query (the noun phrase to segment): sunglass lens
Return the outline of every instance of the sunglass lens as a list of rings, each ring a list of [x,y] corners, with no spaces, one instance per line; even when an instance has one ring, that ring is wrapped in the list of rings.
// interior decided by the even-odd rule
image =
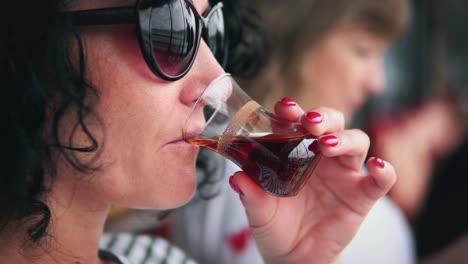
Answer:
[[[189,65],[195,53],[197,38],[197,20],[190,8],[183,0],[167,0],[164,4],[153,7],[150,20],[151,27],[151,40],[155,58],[160,68],[166,75],[173,76],[181,74]]]
[[[209,23],[204,33],[204,39],[207,44],[210,48],[212,52],[215,56],[219,63],[224,66],[225,62],[224,63],[225,57],[225,36],[224,19],[222,9],[218,8],[215,12],[211,13],[208,19]]]

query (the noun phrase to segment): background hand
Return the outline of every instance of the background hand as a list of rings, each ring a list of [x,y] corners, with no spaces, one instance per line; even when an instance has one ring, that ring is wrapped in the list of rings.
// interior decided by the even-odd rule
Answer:
[[[403,210],[408,218],[415,223],[424,204],[430,185],[433,172],[438,161],[448,155],[463,140],[463,124],[459,119],[453,105],[450,102],[436,98],[422,105],[385,118],[381,117],[372,121],[370,128],[370,135],[374,143],[371,149],[372,155],[378,155],[392,163],[399,175],[398,180],[389,193],[391,197]]]

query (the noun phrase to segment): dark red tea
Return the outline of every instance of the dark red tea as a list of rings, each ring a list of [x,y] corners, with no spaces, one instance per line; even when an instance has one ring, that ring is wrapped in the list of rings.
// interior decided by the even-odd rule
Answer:
[[[263,189],[272,194],[280,196],[291,196],[297,193],[313,170],[318,160],[318,156],[309,149],[309,145],[316,140],[311,136],[305,136],[301,133],[297,133],[286,135],[269,135],[261,137],[249,137],[235,136],[222,154],[234,162],[260,185]],[[218,149],[218,139],[207,139],[193,138],[188,140],[192,144],[209,148],[215,151]]]

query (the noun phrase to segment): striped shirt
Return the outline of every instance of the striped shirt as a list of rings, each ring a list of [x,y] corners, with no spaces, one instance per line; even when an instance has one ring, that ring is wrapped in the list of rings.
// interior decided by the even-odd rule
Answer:
[[[180,249],[172,245],[165,239],[144,235],[125,233],[118,233],[116,234],[104,234],[100,241],[100,255],[108,259],[114,259],[123,264],[196,264],[196,262],[191,259]]]

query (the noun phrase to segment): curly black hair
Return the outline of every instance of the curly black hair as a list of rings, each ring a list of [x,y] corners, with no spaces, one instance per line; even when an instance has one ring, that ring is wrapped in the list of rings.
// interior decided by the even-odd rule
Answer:
[[[93,107],[98,97],[96,90],[87,80],[85,55],[79,31],[62,12],[68,0],[7,1],[2,8],[6,23],[2,25],[2,35],[5,36],[0,43],[0,76],[2,82],[1,113],[3,117],[2,136],[4,140],[2,157],[0,164],[3,169],[0,179],[0,232],[11,225],[23,225],[26,230],[29,242],[38,243],[46,236],[52,213],[44,200],[48,190],[45,185],[45,173],[54,177],[55,153],[62,155],[75,169],[85,174],[89,174],[100,168],[92,166],[93,162],[98,156],[103,142],[99,142],[86,126],[85,119],[93,113]],[[227,70],[238,76],[253,76],[261,66],[262,45],[256,30],[259,19],[252,10],[243,5],[241,1],[225,0],[225,11],[229,37],[229,58]],[[67,142],[62,142],[59,131],[64,115],[71,113],[76,116],[76,123]],[[72,141],[73,133],[82,130],[89,139],[89,146],[75,148]],[[95,155],[94,159],[83,161],[77,158],[77,153],[88,152]]]
[[[97,170],[85,162],[80,161],[76,156],[76,152],[97,152],[98,144],[87,128],[84,119],[91,113],[93,102],[84,98],[96,93],[92,86],[87,83],[85,73],[85,58],[79,35],[65,16],[61,15],[66,0],[39,1],[8,1],[3,8],[6,19],[2,29],[3,36],[9,36],[1,41],[0,70],[3,95],[1,101],[3,121],[2,137],[5,142],[3,149],[4,156],[0,162],[3,171],[0,177],[0,231],[9,225],[16,224],[26,225],[27,234],[31,242],[38,242],[46,235],[51,216],[49,208],[41,199],[47,192],[44,182],[46,169],[54,176],[54,163],[52,157],[52,150],[57,151],[63,155],[75,169],[85,173]],[[90,146],[76,149],[70,142],[62,142],[59,138],[59,127],[65,113],[72,109],[76,112],[77,120],[74,130],[81,129],[89,138]],[[73,55],[72,41],[78,45],[78,56]],[[48,132],[52,138],[51,142],[43,140]],[[78,57],[78,63],[72,63],[72,57]]]
[[[228,47],[228,61],[225,70],[230,73],[235,77],[246,79],[252,78],[256,76],[268,61],[269,46],[264,42],[266,31],[266,23],[257,10],[256,1],[240,0],[222,0],[224,5]],[[212,0],[209,2],[213,5],[221,0]]]

